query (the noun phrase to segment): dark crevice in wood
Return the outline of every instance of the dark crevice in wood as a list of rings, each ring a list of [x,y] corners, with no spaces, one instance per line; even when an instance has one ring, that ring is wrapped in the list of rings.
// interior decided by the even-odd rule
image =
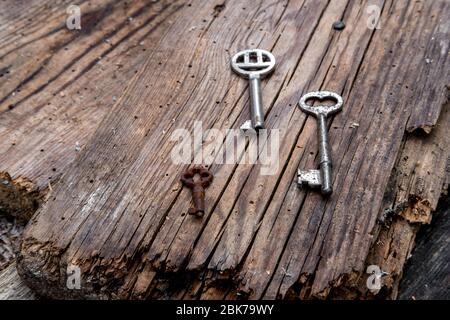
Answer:
[[[98,63],[99,59],[106,56],[113,51],[120,45],[130,38],[143,28],[149,24],[155,19],[159,17],[162,12],[171,5],[167,5],[162,11],[152,16],[145,21],[143,25],[137,28],[133,29],[133,30],[111,46],[101,54],[101,56],[97,59],[93,60],[85,67],[73,78],[69,82],[64,83],[58,91],[64,90],[65,89],[74,83],[90,70]],[[146,36],[150,35],[153,32],[165,21],[162,20],[150,29]],[[167,18],[168,18],[173,14],[179,10],[181,6],[176,7],[174,11],[171,11]]]
[[[91,45],[79,55],[73,58],[70,63],[64,66],[63,69],[53,76],[47,81],[39,86],[28,94],[14,103],[15,108],[31,97],[45,89],[61,76],[69,70],[84,57],[97,47],[104,43],[104,39],[110,38],[116,34],[127,25],[127,21],[125,21],[118,25],[118,26]],[[160,13],[172,5],[169,4],[164,7],[162,11],[152,16],[140,27],[134,29],[102,53],[101,57],[106,55],[115,49],[121,44],[139,31],[139,30],[158,17]],[[59,88],[56,92],[63,90],[80,78],[84,74],[97,64],[100,59],[96,58],[89,63],[86,67],[71,80]],[[144,6],[131,15],[134,18],[136,18],[145,12],[147,8],[155,4],[151,3]],[[76,33],[75,36],[70,38],[63,44],[57,47],[62,48],[79,36]],[[3,103],[10,95],[6,95],[0,102]],[[37,70],[41,71],[45,63]]]
[[[34,71],[26,78],[14,88],[4,95],[0,100],[0,105],[10,98],[11,95],[19,89],[24,86],[31,81],[43,70],[45,65],[47,64],[51,57],[47,57],[38,68]],[[0,115],[1,115],[9,111],[14,109],[18,104],[17,102],[13,104],[11,104],[9,108],[5,108],[2,112],[0,109]]]
[[[10,50],[6,52],[0,56],[0,60],[3,59],[10,54],[27,46],[34,43],[38,42],[58,33],[59,32],[65,29],[65,25],[62,25],[50,31],[49,32],[29,41],[23,43],[13,49]]]
[[[290,0],[286,0],[286,3],[282,6],[284,6],[284,8],[280,15],[280,16],[276,22],[275,23],[275,27],[277,27],[280,23],[285,14],[290,3]]]
[[[235,267],[233,261],[227,265],[228,272],[221,274],[215,270],[209,270],[209,264],[214,254],[218,254],[216,251],[219,244],[225,238],[223,231],[230,226],[233,228],[233,225],[240,222],[240,217],[237,218],[231,214],[237,205],[237,201],[242,200],[247,195],[242,191],[247,187],[247,190],[251,189],[252,177],[254,177],[256,167],[249,170],[242,170],[236,166],[229,170],[227,168],[224,180],[227,180],[224,186],[220,186],[220,191],[218,187],[214,197],[214,207],[212,208],[212,213],[202,222],[201,231],[198,234],[196,232],[193,237],[187,238],[188,241],[186,245],[181,246],[178,244],[178,248],[175,243],[177,237],[183,237],[183,233],[190,230],[188,225],[188,228],[182,229],[185,226],[186,218],[180,219],[175,222],[167,222],[168,228],[171,230],[166,234],[164,233],[161,236],[164,237],[164,246],[169,245],[163,248],[157,248],[157,252],[164,252],[155,259],[155,264],[160,261],[161,266],[156,266],[150,271],[155,272],[154,278],[145,287],[142,292],[135,292],[143,295],[139,297],[162,297],[162,298],[189,297],[193,293],[195,298],[203,297],[236,297],[239,294],[235,291],[240,290],[240,285],[238,277],[244,271],[242,262],[250,258],[249,249],[262,244],[257,242],[257,236],[261,234],[264,227],[272,233],[278,222],[277,219],[281,219],[287,215],[281,215],[283,208],[276,207],[269,209],[270,204],[266,203],[255,210],[255,220],[251,220],[249,227],[255,227],[255,232],[248,237],[251,241],[244,246],[238,248],[239,256],[235,260],[240,262]],[[136,220],[129,219],[124,210],[117,210],[118,218],[106,220],[106,215],[96,215],[95,212],[90,212],[91,215],[92,227],[90,225],[84,225],[78,229],[75,233],[78,236],[78,232],[83,232],[83,234],[79,236],[78,242],[72,243],[71,249],[78,253],[82,262],[90,270],[87,272],[89,277],[97,284],[91,288],[88,288],[89,291],[82,293],[87,295],[100,297],[102,290],[109,291],[104,295],[109,297],[117,297],[117,290],[126,290],[120,297],[132,297],[133,293],[131,291],[126,291],[130,287],[139,287],[140,283],[136,275],[143,272],[142,260],[144,260],[148,252],[151,251],[151,246],[154,246],[156,235],[166,230],[162,230],[162,224],[156,228],[156,231],[153,230],[153,223],[164,222],[164,220],[170,214],[171,218],[177,214],[176,210],[181,208],[179,201],[181,200],[180,191],[170,194],[170,198],[163,203],[157,203],[157,206],[152,206],[145,207],[145,218],[154,215],[157,217],[152,219],[150,223],[146,220],[145,223],[148,223],[148,230],[138,230],[138,228],[147,229],[147,224],[144,224],[143,219],[136,218]],[[321,265],[325,263],[324,248],[327,238],[323,239],[317,236],[318,232],[328,234],[332,232],[331,225],[328,220],[335,213],[327,209],[323,212],[321,217],[321,207],[315,207],[314,203],[309,203],[307,208],[315,212],[314,221],[321,221],[328,224],[321,226],[321,229],[316,231],[316,237],[313,241],[314,247],[307,247],[304,250],[307,250],[306,259],[303,256],[295,256],[291,251],[295,250],[295,246],[292,247],[292,243],[289,243],[290,239],[298,240],[295,238],[296,224],[302,221],[302,209],[304,209],[305,199],[311,199],[309,194],[304,196],[301,200],[299,197],[299,201],[303,201],[300,208],[297,211],[292,226],[290,224],[281,231],[290,233],[283,243],[276,244],[277,246],[274,254],[277,256],[268,263],[270,266],[271,278],[269,282],[263,284],[265,295],[269,291],[269,285],[278,286],[278,296],[285,294],[283,292],[290,281],[287,275],[290,273],[299,278],[298,281],[292,286],[294,289],[293,291],[299,291],[299,295],[307,298],[313,297],[325,297],[328,293],[329,287],[341,286],[340,282],[345,284],[352,282],[361,270],[356,270],[357,267],[354,264],[350,266],[354,268],[350,272],[347,272],[348,269],[337,269],[338,271],[336,279],[333,279],[326,289],[322,289],[318,292],[313,292],[312,288],[316,281],[320,281],[320,272],[324,269]],[[310,68],[301,87],[305,87],[305,83],[312,85],[313,82],[316,87],[318,83],[322,89],[326,84],[332,86],[339,86],[339,88],[332,88],[333,91],[342,92],[344,96],[347,91],[347,98],[354,96],[357,98],[362,98],[356,95],[357,90],[362,90],[363,94],[368,94],[370,96],[364,100],[376,99],[376,95],[371,90],[375,91],[377,89],[369,83],[359,86],[356,77],[368,76],[370,78],[370,74],[360,62],[360,64],[343,69],[348,71],[345,74],[354,73],[356,67],[356,74],[353,80],[351,75],[348,76],[345,75],[339,79],[339,81],[331,79],[331,83],[327,82],[328,78],[333,78],[335,75],[330,67],[335,57],[339,58],[339,62],[343,62],[343,65],[351,63],[348,57],[345,57],[346,54],[353,54],[353,57],[356,55],[359,58],[370,62],[378,62],[379,60],[373,57],[381,58],[381,64],[392,59],[388,56],[383,57],[384,54],[382,50],[384,48],[376,47],[382,51],[375,52],[371,56],[369,53],[375,41],[372,38],[375,31],[359,32],[357,35],[362,35],[364,42],[367,42],[363,52],[362,48],[356,49],[346,45],[344,49],[343,58],[339,57],[340,50],[333,53],[330,52],[325,59],[322,55],[313,61],[314,65],[307,66],[303,63],[302,58],[298,61],[295,69],[291,75],[292,65],[289,65],[289,70],[283,69],[283,72],[287,73],[277,78],[277,81],[282,82],[281,85],[270,85],[270,83],[265,85],[265,90],[269,90],[271,96],[276,95],[276,98],[271,101],[267,115],[268,122],[273,121],[275,123],[279,120],[277,118],[278,113],[273,114],[283,109],[281,107],[284,103],[298,93],[289,91],[286,88],[289,87],[289,81],[296,78],[302,70],[296,70],[301,66]],[[346,195],[344,191],[338,190],[345,182],[352,181],[357,184],[357,179],[366,183],[379,183],[381,181],[384,184],[385,173],[379,174],[375,172],[375,178],[369,179],[367,169],[364,168],[361,163],[353,163],[359,161],[358,157],[363,148],[353,150],[356,143],[367,143],[368,145],[365,150],[370,154],[370,145],[367,142],[371,140],[360,139],[358,135],[365,134],[360,131],[358,135],[354,132],[345,132],[343,137],[332,137],[334,140],[333,144],[339,141],[339,147],[340,156],[337,172],[340,171],[340,176],[335,176],[336,193],[340,193],[338,196],[347,197],[343,199],[344,204],[351,203],[352,198]],[[275,185],[275,190],[270,189],[264,196],[272,197],[276,194],[278,198],[272,199],[272,201],[286,201],[287,196],[291,191],[286,191],[284,189],[289,189],[287,180],[291,177],[286,176],[286,171],[289,172],[289,176],[293,173],[287,165],[288,162],[292,164],[292,161],[304,161],[304,155],[300,152],[294,154],[299,139],[303,139],[303,135],[308,138],[308,135],[315,134],[315,131],[308,127],[305,132],[305,126],[307,122],[306,117],[298,115],[299,112],[295,105],[293,108],[295,108],[295,112],[286,113],[286,116],[283,119],[290,119],[292,121],[296,120],[297,122],[294,127],[289,123],[287,127],[289,134],[287,141],[290,145],[282,150],[291,152],[281,164],[281,175],[267,181],[267,184],[271,188]],[[197,249],[197,245],[200,246],[202,243],[199,243],[200,238],[203,234],[205,228],[212,220],[210,219],[214,217],[214,212],[218,206],[219,201],[227,201],[232,203],[231,210],[227,204],[226,208],[222,213],[227,213],[228,215],[225,222],[219,221],[222,224],[219,233],[215,233],[211,242],[216,241],[212,249],[210,247],[206,247],[206,253],[210,253],[206,260],[206,265],[202,265],[193,270],[185,270],[193,252],[191,247],[191,238],[194,238],[194,249]],[[44,261],[45,267],[43,269],[45,273],[53,267],[61,269],[65,267],[63,264],[73,258],[68,249],[70,245],[70,240],[64,249],[53,248],[51,241],[48,243],[45,241],[45,234],[41,235],[42,239],[33,239],[33,234],[28,235],[28,241],[24,247],[24,258],[26,254],[30,254],[32,248],[35,245],[37,249],[41,249],[51,257],[31,256],[30,260],[19,264],[26,267],[32,267]],[[196,96],[200,93],[197,91],[206,89],[209,90],[211,87],[202,85],[208,78],[206,73],[202,75],[200,81],[194,81],[193,79],[189,84],[183,84],[190,87],[182,97],[187,99],[179,111],[166,111],[167,117],[149,117],[149,120],[162,122],[174,117],[175,120],[181,120],[182,124],[190,124],[192,119],[183,119],[182,113],[189,109],[192,112],[192,117],[195,119],[197,113],[205,109],[203,100],[196,100]],[[362,113],[354,117],[353,120],[363,119],[364,129],[368,129],[369,137],[372,141],[377,141],[376,137],[377,133],[374,129],[387,119],[377,118],[379,111],[383,111],[386,115],[388,107],[375,106],[372,110],[373,113],[366,118],[362,118]],[[395,159],[392,159],[396,154],[399,154],[398,150],[402,150],[406,144],[400,141],[400,135],[392,133],[386,136],[386,139],[390,139],[386,145],[383,145],[383,156],[386,157],[388,163],[384,169],[388,170],[392,161],[397,166]],[[233,106],[231,111],[233,125],[247,114],[248,110],[247,105],[248,101],[245,101],[242,112],[236,112],[236,108],[241,105],[237,102],[227,105],[226,109],[208,120],[208,128],[217,124],[226,123],[223,116],[230,110],[230,106]],[[292,52],[288,50],[290,56],[294,56],[292,60],[295,63],[298,55],[308,55],[309,51],[316,53],[319,50],[322,51],[333,47],[339,41],[346,41],[344,33],[339,33],[338,37],[329,37],[328,42],[324,43],[323,46],[315,46],[309,42],[306,45],[308,51],[304,50],[300,53],[292,49]],[[359,217],[347,217],[352,220],[349,226],[333,224],[333,227],[340,227],[343,234],[336,237],[337,246],[339,248],[343,245],[343,241],[351,242],[360,240],[356,234],[348,233],[350,229],[356,225],[352,221],[363,221]],[[321,30],[325,24],[324,17],[329,16],[329,12],[338,9],[340,11],[331,15],[337,17],[342,13],[341,11],[345,5],[344,16],[346,16],[347,7],[350,7],[349,2],[342,4],[342,6],[333,6],[333,2],[328,2],[330,10],[325,9],[321,19],[319,19],[321,27],[315,26],[313,33],[321,32],[323,36],[318,38],[324,41],[327,39],[328,34]],[[280,29],[287,33],[287,38],[289,42],[290,36],[296,31],[289,28],[284,29],[284,27],[280,25],[270,39],[272,44],[275,41],[272,47],[284,52],[290,47],[283,43],[284,38],[277,34]],[[106,141],[108,143],[116,139],[110,135],[105,128],[116,124],[110,117],[100,124],[104,130],[96,131],[104,135],[104,140],[97,137],[94,138],[97,143],[88,146],[88,148],[102,148],[101,142]],[[174,180],[164,180],[158,186],[147,183],[145,187],[148,187],[151,192],[141,194],[146,197],[155,195],[155,199],[150,199],[156,202],[161,200],[165,196],[159,197],[158,192],[166,192],[164,188],[172,184]],[[110,176],[106,175],[106,180],[112,177],[116,179],[121,176],[124,182],[111,187],[109,191],[114,189],[113,196],[121,196],[119,191],[124,190],[128,171],[116,169]],[[400,76],[394,75],[393,72],[377,65],[379,78],[377,82],[390,84],[394,82],[393,79],[397,80],[403,78],[399,71]],[[49,286],[61,286],[61,283],[52,283],[51,279],[60,278],[63,279],[64,274],[52,273],[44,274],[40,279],[29,279],[30,282],[36,281]],[[102,221],[108,221],[108,227],[114,230],[110,230],[111,234],[107,234],[101,238],[95,245],[88,246],[91,234],[94,235],[102,230]],[[186,55],[181,59],[189,61],[190,58],[192,62],[192,53],[191,50],[196,51],[204,47],[198,44],[197,34],[192,35],[192,44],[186,49]],[[165,154],[163,140],[168,136],[163,134],[155,134],[147,139],[157,139],[151,144],[149,142],[147,144],[163,152],[161,154]],[[169,254],[166,256],[167,261],[160,258],[166,254],[166,249],[169,251],[186,249],[187,254],[180,254],[177,264],[172,264],[168,267],[171,257]],[[242,98],[246,91],[246,88],[242,92],[237,89],[236,93],[229,88],[221,88],[220,95],[225,89],[225,97],[230,93],[231,98],[243,102],[244,99]],[[129,239],[129,234],[117,233],[117,237],[113,238],[116,234],[113,234],[117,229],[121,229],[125,223],[137,223],[138,227],[127,229],[131,230],[133,235]],[[120,245],[125,244],[126,249],[123,252],[118,251],[114,253],[112,249],[109,253],[106,246],[108,241],[115,241]],[[392,122],[392,126],[397,126],[399,130],[403,130],[403,121],[408,118],[406,116],[399,114],[401,111],[393,114],[396,120]],[[303,264],[317,270],[317,273],[306,274],[303,269],[297,274],[296,266],[302,263],[300,259],[305,259]],[[87,157],[87,152],[77,159],[77,165],[83,165],[87,161],[97,160],[94,157]],[[228,193],[230,188],[235,188],[231,182],[233,178],[238,178],[237,175],[242,175],[243,178],[235,189],[231,189],[232,197]],[[287,18],[292,16],[284,12],[290,12],[295,10],[289,7],[287,8],[281,8],[279,5],[275,6],[278,12],[283,11],[283,14]],[[284,274],[280,282],[275,277],[277,270],[287,268],[286,271],[288,274]],[[137,243],[134,238],[140,239],[142,233],[154,232],[146,238],[144,243]],[[376,203],[378,207],[374,194],[367,196],[367,206],[374,205]],[[143,205],[147,205],[146,201],[141,198],[137,199],[136,204],[130,211]],[[400,223],[405,222],[402,218],[395,216],[395,221],[392,222],[391,230]],[[361,255],[367,254],[362,249],[356,248],[356,258],[365,258]],[[102,253],[111,254],[112,257],[105,258],[93,251],[101,248]],[[218,23],[212,23],[208,34],[205,34],[205,40],[209,33],[219,28]],[[122,147],[122,151],[126,151],[126,148],[142,148],[142,144],[131,144],[129,147]],[[359,102],[349,103],[349,109],[358,110]],[[373,166],[380,164],[374,159],[369,158],[365,165],[368,164]],[[81,222],[75,219],[77,213],[75,209],[71,216],[76,223],[87,224],[85,220]],[[144,77],[143,73],[133,77],[130,87],[132,88],[138,77]],[[163,169],[174,170],[175,173],[182,169],[182,166],[177,166],[176,168],[163,167]],[[55,217],[44,210],[39,216],[41,217],[47,215],[46,218]],[[260,224],[268,214],[269,224],[265,226]],[[363,6],[354,9],[360,10],[350,10],[350,14],[357,12],[360,15]],[[59,225],[60,228],[71,226],[70,223],[67,221]],[[144,78],[144,80],[154,79],[156,81],[158,80],[159,72],[153,77]],[[383,46],[384,39],[379,39],[377,35],[377,45]],[[395,242],[393,238],[387,238],[392,242],[391,250],[395,249]],[[252,287],[250,287],[250,295],[242,293],[242,297],[247,298],[253,296],[251,294]],[[305,148],[313,148],[312,142],[308,140]],[[286,298],[294,297],[291,289],[289,289]],[[392,99],[389,104],[400,104],[401,101]],[[94,186],[89,186],[85,190],[88,193],[94,190]],[[155,156],[155,159],[148,163],[151,165],[159,163]],[[147,61],[143,69],[154,66]],[[257,19],[259,13],[262,9],[256,10],[256,13],[252,16]],[[47,208],[50,211],[59,208],[53,205]],[[42,225],[45,220],[36,219],[37,226],[40,223]],[[131,89],[124,93],[125,96],[132,95]],[[149,132],[152,125],[146,124],[145,129]],[[211,13],[209,7],[204,9],[208,16]],[[387,125],[381,125],[380,128],[390,129],[391,127]],[[31,276],[33,270],[31,269],[24,271]],[[349,249],[344,247],[343,253],[349,254]],[[108,276],[103,279],[104,275],[111,272],[115,275]],[[171,94],[167,94],[166,99],[172,101]],[[401,192],[395,192],[395,198],[400,197]],[[278,194],[276,189],[281,189],[284,194]],[[169,55],[169,58],[178,58],[181,56]],[[111,159],[99,159],[99,162],[105,162]],[[237,194],[236,197],[241,197],[238,199],[233,199],[235,190]],[[388,45],[390,41],[396,42],[398,39],[388,39]],[[334,296],[333,292],[338,292],[331,288],[331,294],[329,296]],[[294,44],[304,44],[304,39]],[[357,174],[353,178],[347,177],[350,174]],[[402,23],[390,23],[396,27]],[[201,55],[201,58],[211,58],[207,55]],[[147,155],[140,150],[135,152],[140,153],[141,155]],[[90,235],[83,238],[84,232],[87,232]],[[327,67],[328,59],[331,58],[331,64]],[[350,38],[349,41],[357,41],[357,38]],[[132,112],[140,109],[131,107]],[[299,21],[302,27],[307,23]],[[194,90],[197,93],[188,92],[194,87]],[[175,126],[169,123],[169,130]],[[172,272],[171,268],[175,266],[176,272]],[[122,111],[117,106],[114,111]],[[297,131],[297,125],[301,125],[301,129]],[[102,210],[109,210],[110,208],[101,207]],[[315,22],[311,20],[310,26],[313,26]],[[120,99],[118,104],[122,103],[124,97]],[[343,142],[342,139],[347,139],[349,143]],[[162,126],[156,126],[156,130],[159,130]],[[409,14],[404,17],[404,19],[409,19]],[[226,245],[219,249],[221,250],[226,249]],[[340,293],[340,295],[347,296],[347,293]],[[407,37],[399,39],[404,42]],[[117,159],[110,160],[115,164]],[[233,38],[231,33],[227,39]],[[141,172],[143,167],[137,166]],[[79,174],[70,169],[69,172]],[[370,212],[374,217],[377,213]],[[411,34],[411,32],[405,31],[405,34]],[[299,159],[293,159],[293,154]],[[81,241],[82,247],[77,247]],[[282,253],[279,255],[279,249],[282,249]],[[411,179],[403,183],[410,183]],[[273,261],[277,265],[273,268]],[[240,38],[236,38],[235,41],[240,41]],[[124,104],[121,107],[130,107]],[[242,41],[248,40],[249,37],[245,38]],[[350,120],[345,121],[346,126]],[[349,159],[351,165],[346,163]],[[142,88],[139,86],[137,88],[142,91]],[[225,10],[233,10],[231,7]],[[359,174],[365,174],[359,178]],[[92,257],[89,255],[92,249]],[[120,288],[121,284],[126,288]],[[288,93],[283,92],[285,88]],[[392,38],[399,38],[392,35]],[[201,72],[196,73],[197,77]],[[132,167],[128,162],[127,166]],[[420,23],[420,28],[424,24]],[[179,25],[184,28],[184,24]],[[244,203],[243,208],[247,208]],[[350,257],[355,260],[355,256]],[[181,277],[186,276],[186,280]],[[136,160],[129,161],[134,163]],[[316,78],[320,77],[322,81]],[[364,226],[361,226],[365,232]],[[54,291],[48,293],[51,295]],[[371,34],[369,39],[366,38]],[[412,202],[417,203],[414,199]],[[304,38],[308,38],[305,34]],[[193,108],[192,105],[197,104]],[[352,154],[348,154],[351,150]],[[153,169],[149,169],[151,173]],[[133,176],[134,172],[130,172]],[[82,188],[78,188],[79,192]],[[217,192],[219,195],[217,200]],[[283,204],[275,204],[283,206]],[[373,211],[377,211],[377,207]],[[271,219],[275,219],[273,223]],[[260,250],[262,247],[256,248]],[[310,258],[313,260],[308,262]],[[271,20],[276,20],[276,17]],[[311,120],[308,120],[309,125]],[[378,195],[378,190],[375,189]],[[293,74],[296,73],[295,78]],[[177,93],[175,89],[175,96]],[[105,148],[103,150],[109,151]],[[73,201],[72,204],[76,205]],[[399,225],[402,227],[404,224]],[[198,107],[200,101],[200,107]],[[291,129],[294,128],[294,132]],[[121,139],[119,142],[123,142]],[[263,181],[265,185],[266,181]],[[403,203],[399,201],[397,203]],[[383,229],[383,232],[387,231]],[[311,234],[314,233],[314,229]],[[148,242],[148,238],[151,240]],[[269,254],[272,254],[271,250]],[[286,260],[284,260],[286,254]],[[150,264],[150,267],[154,267]]]
[[[304,54],[309,46],[312,39],[317,29],[330,2],[328,0],[327,4],[320,13],[320,14],[314,26],[313,30],[309,36],[303,49],[297,60],[292,72],[287,83],[287,85],[289,85],[293,77],[296,72],[299,65],[304,55]],[[303,21],[302,19],[302,25],[305,20],[305,17]]]

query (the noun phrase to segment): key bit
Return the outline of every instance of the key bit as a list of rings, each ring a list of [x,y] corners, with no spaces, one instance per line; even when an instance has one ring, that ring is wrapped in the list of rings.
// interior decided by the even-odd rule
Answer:
[[[310,170],[306,171],[298,170],[298,183],[300,187],[307,187],[316,188],[321,186],[322,185],[320,171],[318,170]]]
[[[253,49],[241,51],[234,55],[231,60],[231,66],[234,72],[243,77],[247,78],[249,81],[250,107],[251,119],[246,121],[241,127],[241,130],[246,130],[253,129],[257,131],[265,128],[264,119],[264,111],[262,103],[261,79],[272,72],[275,66],[275,59],[271,52],[260,49]]]
[[[205,190],[211,183],[213,179],[213,175],[208,169],[198,166],[191,168],[186,170],[182,175],[180,181],[187,187],[191,189],[193,201],[193,206],[190,207],[188,213],[197,216],[202,217],[205,211]],[[196,180],[196,176],[198,177]]]
[[[319,159],[320,170],[312,170],[306,171],[298,170],[298,184],[301,188],[307,186],[312,188],[316,188],[320,187],[323,195],[328,195],[332,193],[332,163],[330,149],[328,139],[326,121],[327,117],[338,112],[342,109],[343,102],[342,97],[335,93],[327,91],[319,91],[317,92],[311,92],[306,94],[300,99],[299,104],[300,109],[306,113],[313,116],[317,119],[318,123]],[[335,100],[337,104],[329,106],[325,105],[311,106],[306,103],[307,100],[314,99],[323,100],[329,98]]]

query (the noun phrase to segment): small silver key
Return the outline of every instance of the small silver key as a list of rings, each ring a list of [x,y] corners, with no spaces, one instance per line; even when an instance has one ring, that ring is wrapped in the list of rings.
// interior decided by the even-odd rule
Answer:
[[[320,170],[312,170],[306,171],[298,170],[298,183],[300,187],[307,186],[315,188],[321,187],[321,191],[323,195],[328,195],[332,193],[332,163],[327,134],[327,125],[326,121],[327,117],[338,112],[342,109],[343,101],[342,97],[335,93],[327,91],[319,91],[317,92],[311,92],[306,94],[300,99],[299,104],[300,109],[306,113],[313,116],[317,119],[318,124],[319,160]],[[325,105],[313,106],[306,104],[306,101],[312,99],[324,100],[330,98],[335,100],[337,104],[329,106]]]
[[[271,52],[260,49],[252,49],[250,50],[246,50],[239,52],[232,57],[231,64],[233,71],[249,80],[251,120],[246,121],[241,127],[242,130],[254,129],[256,131],[265,128],[264,121],[264,110],[262,104],[261,79],[273,71],[275,64],[275,59]]]

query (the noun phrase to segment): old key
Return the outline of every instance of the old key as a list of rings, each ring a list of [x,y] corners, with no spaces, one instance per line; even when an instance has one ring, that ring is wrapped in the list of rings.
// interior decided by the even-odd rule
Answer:
[[[320,171],[318,170],[298,171],[298,186],[320,187],[323,195],[328,195],[332,193],[332,163],[329,144],[327,134],[327,126],[326,121],[327,117],[338,112],[342,109],[343,102],[342,97],[335,93],[326,91],[320,91],[318,92],[311,92],[306,94],[300,99],[299,104],[300,109],[306,113],[314,116],[318,122],[317,129],[318,127],[319,159]],[[316,99],[322,100],[330,98],[336,101],[336,105],[326,106],[328,105],[311,106],[305,103],[307,100]]]
[[[260,49],[253,49],[251,50],[246,50],[239,52],[232,57],[231,64],[233,71],[249,80],[251,120],[247,120],[241,127],[242,130],[254,129],[256,131],[264,128],[264,111],[262,103],[261,79],[265,76],[272,72],[275,66],[275,59],[271,52]]]
[[[213,175],[209,170],[202,167],[197,166],[186,170],[181,177],[181,182],[186,186],[191,189],[192,193],[193,201],[193,207],[190,208],[188,212],[193,215],[199,216],[203,216],[205,209],[205,190],[211,183],[213,179]]]

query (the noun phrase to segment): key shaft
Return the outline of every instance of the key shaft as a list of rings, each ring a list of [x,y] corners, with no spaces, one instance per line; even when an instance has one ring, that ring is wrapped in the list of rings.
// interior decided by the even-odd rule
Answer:
[[[322,194],[327,195],[332,194],[332,162],[329,143],[328,139],[327,124],[327,118],[326,114],[320,113],[317,117],[317,121],[318,123],[317,128],[318,132],[319,152],[319,162],[321,178],[321,190]]]
[[[265,128],[264,121],[264,113],[262,101],[261,79],[258,74],[253,74],[249,76],[250,105],[252,127],[257,131]]]
[[[194,215],[201,216],[204,214],[205,210],[205,188],[201,185],[201,181],[200,183],[194,183],[194,187],[192,189],[193,206],[188,210],[189,214]]]
[[[275,58],[270,52],[260,49],[251,49],[239,52],[234,55],[231,60],[231,66],[232,70],[241,76],[247,78],[249,81],[250,109],[250,120],[247,120],[241,127],[242,130],[247,130],[252,129],[256,131],[265,128],[264,119],[264,111],[262,99],[262,94],[261,79],[271,73],[275,66]]]

